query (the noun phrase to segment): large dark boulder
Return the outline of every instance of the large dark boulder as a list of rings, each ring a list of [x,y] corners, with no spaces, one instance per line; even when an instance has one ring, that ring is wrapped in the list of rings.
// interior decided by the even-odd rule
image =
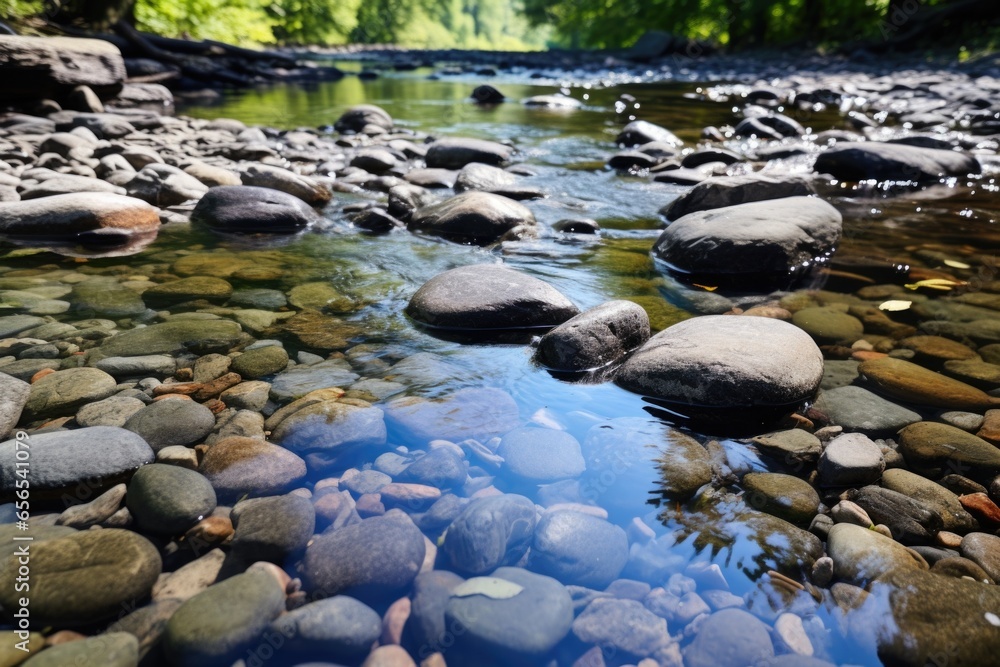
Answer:
[[[308,205],[297,197],[275,189],[253,186],[218,186],[210,189],[199,201],[192,212],[191,219],[193,223],[204,225],[221,232],[264,233],[293,233],[303,229],[320,216]]]
[[[961,177],[981,172],[981,165],[976,158],[965,153],[893,143],[861,142],[840,144],[822,154],[817,158],[814,168],[816,172],[829,174],[839,179],[850,181],[862,180],[932,182],[947,176]]]

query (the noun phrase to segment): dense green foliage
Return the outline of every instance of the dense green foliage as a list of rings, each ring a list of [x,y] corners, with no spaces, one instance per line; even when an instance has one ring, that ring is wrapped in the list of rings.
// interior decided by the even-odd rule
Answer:
[[[393,43],[412,47],[518,49],[543,46],[545,29],[531,28],[521,11],[520,0],[135,0],[135,17],[138,28],[166,35],[186,34],[196,37],[238,42],[314,44],[367,43]]]
[[[949,6],[960,7],[976,5],[979,12],[993,4],[1000,6],[995,0],[525,0],[525,13],[533,25],[553,25],[560,42],[570,46],[593,47],[619,47],[631,44],[646,30],[657,29],[739,48],[792,44],[840,43],[868,39],[877,40],[894,38],[934,15],[935,11]],[[980,31],[983,26],[970,16],[967,25]],[[962,19],[959,12],[949,20]],[[950,33],[949,38],[957,39],[962,36]]]

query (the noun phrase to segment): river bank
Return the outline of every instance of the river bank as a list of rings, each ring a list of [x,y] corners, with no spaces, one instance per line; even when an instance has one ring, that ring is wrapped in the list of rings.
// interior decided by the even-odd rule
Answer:
[[[137,109],[67,110],[55,99],[0,117],[0,307],[0,462],[4,545],[32,536],[30,664],[166,664],[563,665],[924,664],[939,657],[986,665],[997,649],[1000,459],[996,258],[997,80],[980,72],[882,66],[875,72],[768,65],[744,82],[731,63],[668,89],[629,87],[636,72],[587,79],[532,78],[532,71],[385,74],[391,77],[458,77],[462,98],[410,120],[378,106],[330,104],[331,89],[317,89],[307,105],[322,121],[256,127],[200,107],[201,118]],[[30,528],[20,529],[17,460],[30,442]],[[11,615],[18,609],[16,553],[0,569],[0,605]]]

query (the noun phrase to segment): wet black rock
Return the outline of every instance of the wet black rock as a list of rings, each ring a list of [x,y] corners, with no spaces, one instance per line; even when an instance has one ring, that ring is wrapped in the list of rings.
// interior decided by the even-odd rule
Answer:
[[[393,120],[389,114],[380,107],[373,105],[357,105],[346,110],[335,123],[334,126],[337,131],[342,133],[349,132],[359,133],[369,126],[391,131],[393,124]]]
[[[527,274],[498,265],[472,265],[450,270],[436,276],[423,285],[412,297],[406,309],[406,314],[421,324],[436,328],[485,331],[536,328],[550,328],[564,322],[580,312],[564,295],[550,285]]]
[[[558,232],[572,234],[582,234],[595,235],[600,232],[600,227],[598,223],[591,219],[566,219],[557,221],[552,226],[553,230]]]
[[[977,159],[964,153],[890,143],[866,142],[840,144],[820,154],[815,163],[815,171],[831,175],[841,180],[854,181],[871,179],[897,181],[933,182],[944,176],[962,176],[979,173],[982,169]]]
[[[814,395],[819,386],[823,371],[822,353],[808,335],[793,325],[774,319],[758,317],[717,315],[696,318],[674,325],[654,336],[628,359],[615,376],[615,382],[626,389],[670,402],[705,407],[791,406]]]
[[[654,142],[661,142],[668,145],[679,146],[684,144],[677,136],[665,128],[646,121],[637,120],[631,122],[625,126],[616,138],[616,143],[628,147]]]
[[[440,236],[457,242],[484,245],[496,242],[517,228],[521,228],[522,235],[531,235],[536,225],[534,214],[523,205],[509,198],[487,192],[471,191],[463,193],[439,203],[417,209],[413,213],[408,225],[409,230]]]
[[[536,526],[528,566],[531,570],[554,578],[565,584],[584,586],[601,591],[619,576],[628,559],[628,540],[623,529],[607,521],[585,513],[567,510],[559,510],[544,514]]]
[[[789,279],[799,274],[807,274],[810,266],[824,261],[834,250],[842,230],[842,215],[833,207],[821,199],[809,197],[788,197],[780,199],[748,203],[691,213],[671,223],[654,244],[653,253],[673,271],[693,279],[716,280],[733,280],[753,277],[778,279],[783,277]]]
[[[307,548],[300,570],[307,590],[317,597],[327,597],[345,593],[363,600],[373,600],[390,598],[408,588],[419,571],[425,556],[425,538],[407,515],[398,510],[391,510],[384,515],[365,519],[359,523],[328,531],[313,540]]]
[[[476,87],[473,91],[471,96],[478,104],[495,104],[504,102],[505,96],[498,90],[492,86],[484,84]]]
[[[425,160],[428,168],[459,169],[470,163],[477,162],[495,166],[500,166],[506,163],[511,157],[512,149],[504,144],[485,140],[455,137],[439,139],[429,145]]]
[[[201,224],[218,231],[238,233],[292,233],[302,230],[320,217],[311,207],[299,198],[278,190],[253,186],[218,186],[210,189],[200,200],[192,212],[191,219],[194,224]]]
[[[453,567],[460,572],[475,575],[485,574],[501,566],[516,564],[528,549],[536,523],[536,512],[534,504],[523,496],[508,494],[478,499],[469,504],[447,530],[442,549]]]
[[[701,182],[689,191],[661,209],[660,214],[673,221],[691,213],[747,203],[793,197],[815,195],[815,190],[807,180],[800,177],[776,177],[759,174],[745,174],[747,175],[714,177]]]
[[[579,314],[548,332],[539,343],[537,354],[538,361],[550,368],[558,370],[577,371],[599,368],[622,359],[627,353],[649,340],[650,330],[648,315],[642,307],[630,301],[619,300],[607,302]]]

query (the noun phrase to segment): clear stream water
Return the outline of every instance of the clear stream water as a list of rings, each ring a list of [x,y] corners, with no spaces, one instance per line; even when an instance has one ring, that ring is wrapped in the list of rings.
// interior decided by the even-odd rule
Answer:
[[[313,86],[282,85],[226,94],[218,104],[181,107],[179,113],[206,118],[224,117],[285,129],[331,125],[346,108],[357,103],[375,103],[388,111],[400,126],[436,135],[472,136],[511,142],[518,148],[517,160],[536,172],[523,183],[542,187],[550,196],[527,203],[543,226],[565,217],[590,217],[601,223],[602,235],[593,238],[548,236],[491,250],[469,247],[399,232],[377,238],[358,233],[347,224],[342,205],[365,198],[336,193],[323,228],[263,249],[182,226],[167,228],[154,243],[132,257],[90,260],[90,265],[140,267],[169,260],[182,252],[236,253],[265,251],[295,269],[281,284],[326,280],[365,306],[345,319],[358,327],[355,341],[399,347],[404,353],[433,352],[447,363],[414,380],[413,393],[442,395],[464,386],[498,386],[513,395],[525,420],[566,430],[582,442],[592,425],[619,416],[652,419],[642,398],[610,384],[572,384],[555,378],[532,362],[530,346],[462,345],[441,341],[414,328],[401,312],[415,289],[438,273],[463,264],[501,261],[550,282],[583,309],[617,298],[632,299],[646,308],[656,331],[695,314],[689,295],[656,269],[648,253],[662,226],[656,211],[688,188],[613,173],[604,166],[620,128],[633,116],[666,126],[693,147],[705,125],[736,124],[733,105],[703,99],[697,83],[574,85],[565,90],[584,104],[580,110],[554,110],[523,107],[518,99],[559,91],[559,82],[465,76],[429,79],[430,69],[361,80],[354,76]],[[906,275],[895,267],[928,265],[930,255],[963,259],[974,253],[995,256],[1000,240],[996,230],[997,199],[993,190],[956,185],[889,200],[879,195],[829,199],[845,213],[846,231],[833,268],[887,282],[903,283]],[[651,465],[640,474],[643,482],[601,501],[622,526],[639,516],[660,535],[675,534],[671,556],[682,560],[711,559],[720,566],[732,592],[749,597],[752,611],[771,620],[780,606],[768,603],[766,589],[758,587],[760,547],[744,535],[715,554],[696,545],[698,517],[658,497],[658,471]],[[826,607],[802,604],[804,616],[822,620],[822,629],[810,633],[822,656],[838,664],[880,664],[872,647],[859,642]],[[732,467],[765,471],[769,466],[737,440],[721,439]],[[487,81],[506,94],[509,103],[479,108],[468,99],[472,88]],[[802,123],[816,131],[849,127],[835,109],[808,116]],[[45,253],[8,261],[23,269],[56,264],[69,269],[74,260]],[[849,292],[864,283],[849,276],[838,279]],[[806,167],[791,160],[785,169],[805,171]],[[405,434],[390,434],[396,444],[405,444]],[[842,289],[836,279],[827,287]],[[621,102],[623,93],[636,99]]]

